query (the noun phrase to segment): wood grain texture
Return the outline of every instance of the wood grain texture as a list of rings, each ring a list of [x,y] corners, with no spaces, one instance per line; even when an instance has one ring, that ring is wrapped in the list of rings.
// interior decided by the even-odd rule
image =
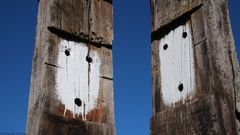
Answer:
[[[155,8],[152,8],[152,31],[156,31],[160,28],[165,26],[177,18],[196,8],[201,5],[202,5],[202,0],[190,0],[192,2],[189,2],[189,0],[168,0],[163,1],[159,0],[151,0],[151,6]]]
[[[27,134],[32,135],[53,135],[58,134],[62,135],[69,134],[93,135],[97,134],[102,135],[115,135],[114,105],[113,100],[113,84],[112,61],[112,47],[113,33],[112,28],[113,24],[112,11],[112,1],[100,0],[50,0],[39,0],[38,22],[37,27],[36,43],[32,66],[31,87],[29,99],[27,126]],[[91,93],[98,96],[94,98],[88,97],[88,101],[81,99],[82,101],[93,103],[93,108],[76,115],[73,110],[67,108],[67,106],[74,106],[73,109],[80,110],[85,105],[79,106],[75,103],[75,99],[70,99],[74,96],[81,98],[83,93],[96,92],[92,90],[93,84],[98,83],[96,89],[97,93]],[[93,59],[89,64],[85,61],[88,55]],[[78,93],[70,92],[70,95],[60,95],[65,92],[69,94],[69,91],[78,91]],[[83,86],[92,87],[84,91]],[[63,81],[59,81],[60,76],[64,77]],[[77,78],[82,78],[83,81],[78,81]],[[94,81],[94,78],[99,78],[99,81]],[[92,73],[99,70],[99,74]],[[99,67],[94,64],[98,63]],[[65,52],[67,49],[69,52]],[[65,62],[63,63],[63,58]]]
[[[151,135],[177,134],[181,135],[190,134],[228,134],[234,135],[239,134],[239,85],[239,66],[236,55],[235,47],[230,24],[226,0],[207,0],[203,1],[197,0],[192,0],[188,1],[182,0],[177,1],[171,0],[152,0],[152,13],[153,17],[152,30],[152,64],[153,86],[153,116],[151,120]],[[195,96],[186,102],[175,103],[175,106],[171,107],[165,105],[163,101],[162,92],[162,81],[160,67],[159,50],[158,48],[160,40],[171,31],[189,21],[192,29],[192,38],[194,51],[196,82],[196,92]]]
[[[39,8],[43,7],[48,12],[43,12],[42,16],[46,17],[45,21],[48,23],[47,27],[52,27],[75,35],[76,36],[85,40],[89,40],[93,42],[109,45],[113,44],[112,43],[113,37],[113,13],[111,1],[101,0],[54,0],[50,1],[42,0],[39,4]]]

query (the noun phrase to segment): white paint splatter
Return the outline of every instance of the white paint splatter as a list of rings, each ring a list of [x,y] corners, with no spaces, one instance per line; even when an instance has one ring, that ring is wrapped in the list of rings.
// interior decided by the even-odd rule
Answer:
[[[92,50],[90,51],[89,55],[92,59],[92,62],[90,64],[90,71],[89,68],[89,64],[86,60],[86,56],[88,55],[88,48],[85,44],[81,43],[77,43],[70,41],[63,40],[59,43],[60,47],[58,58],[58,65],[63,68],[58,68],[57,71],[56,81],[57,85],[57,94],[59,99],[65,106],[65,111],[63,115],[65,116],[66,110],[72,111],[74,117],[77,115],[81,114],[84,120],[86,120],[86,113],[90,112],[93,109],[97,106],[98,97],[99,93],[100,73],[100,60],[99,56],[97,52]],[[80,98],[82,102],[82,106],[78,107],[74,102],[75,98]],[[69,55],[68,57],[64,51],[69,50]],[[90,82],[88,82],[89,80],[90,78]]]
[[[162,91],[162,96],[164,104],[168,106],[174,106],[174,103],[178,102],[182,100],[184,102],[185,99],[194,95],[195,91],[195,77],[194,64],[193,49],[192,38],[190,29],[189,24],[184,25],[186,26],[180,26],[166,35],[165,37],[160,40],[159,52],[160,62],[161,85]],[[183,89],[181,92],[179,89],[179,85],[183,83]],[[187,32],[187,37],[183,39],[183,32]]]

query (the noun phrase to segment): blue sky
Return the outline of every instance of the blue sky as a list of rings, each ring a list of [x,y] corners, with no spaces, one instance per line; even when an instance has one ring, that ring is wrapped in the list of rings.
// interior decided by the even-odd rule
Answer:
[[[114,75],[115,111],[116,125],[118,135],[148,135],[150,130],[151,104],[151,72],[150,35],[151,21],[149,0],[114,0],[115,38],[113,45]],[[0,133],[7,132],[15,132],[20,133],[25,132],[25,128],[27,112],[28,99],[30,82],[32,58],[34,49],[35,41],[36,22],[37,14],[37,0],[26,0],[22,1],[18,0],[0,0],[0,45],[1,49],[0,54],[0,93]],[[229,3],[232,27],[238,52],[240,52],[239,45],[240,41],[239,37],[240,31],[239,23],[240,19],[239,10],[240,1],[236,0],[230,0]]]

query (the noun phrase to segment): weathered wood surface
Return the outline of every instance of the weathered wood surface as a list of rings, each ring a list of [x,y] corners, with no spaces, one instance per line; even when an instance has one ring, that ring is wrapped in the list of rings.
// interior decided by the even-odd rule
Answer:
[[[85,40],[90,40],[91,42],[95,42],[108,45],[112,45],[113,35],[113,26],[112,19],[113,21],[112,1],[110,0],[54,0],[50,1],[42,0],[39,4],[40,9],[42,6],[44,11],[40,11],[44,20],[48,23],[47,27],[55,28],[62,31],[70,33]]]
[[[153,95],[153,115],[151,121],[151,135],[163,135],[176,134],[180,135],[191,134],[214,134],[218,135],[225,134],[234,135],[239,134],[239,113],[240,107],[239,80],[239,66],[236,54],[234,42],[230,25],[227,4],[227,0],[151,0],[153,21],[152,25],[152,61]],[[180,27],[189,24],[191,31],[186,34],[192,38],[193,56],[189,55],[189,59],[181,59],[185,53],[192,52],[184,49],[188,45],[182,41],[187,40],[183,37],[184,29],[182,33],[177,32]],[[182,78],[188,79],[195,81],[194,87],[190,90],[184,85],[190,85],[185,81],[188,84],[184,84],[180,92],[178,83],[174,83],[168,84],[168,81],[176,82],[176,78],[181,83],[181,75],[176,74],[182,71],[186,73]],[[187,74],[182,65],[187,65],[191,60],[194,64],[194,77],[190,69]],[[172,52],[171,47],[182,49],[183,53]],[[169,70],[172,68],[164,70],[165,64],[169,64],[169,66],[175,66],[174,71]],[[163,51],[164,44],[168,44],[168,48]],[[178,97],[176,100],[171,100],[173,96]],[[177,44],[184,47],[176,47]],[[179,59],[179,61],[172,61],[174,59]],[[190,78],[186,74],[192,75]],[[184,39],[177,40],[181,37]],[[170,73],[162,73],[163,71]],[[162,80],[167,78],[169,80]],[[168,86],[172,84],[174,86]],[[168,102],[166,104],[166,98]],[[176,64],[178,62],[181,64]]]
[[[48,134],[57,135],[75,134],[88,135],[115,135],[113,93],[112,56],[113,24],[112,1],[108,0],[41,0],[39,3],[39,9],[37,30],[35,51],[33,61],[31,85],[29,100],[27,127],[27,134],[32,135],[44,135]]]
[[[154,8],[152,8],[152,14],[153,18],[152,23],[152,31],[157,31],[158,29],[163,27],[167,25],[177,18],[198,7],[202,5],[202,1],[200,0],[190,0],[192,2],[189,2],[189,0],[165,0],[151,0],[151,3]]]

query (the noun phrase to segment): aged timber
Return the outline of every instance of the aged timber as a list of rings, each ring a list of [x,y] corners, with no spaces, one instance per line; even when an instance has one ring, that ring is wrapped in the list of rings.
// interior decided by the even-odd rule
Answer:
[[[187,135],[199,134],[206,135],[210,134],[219,135],[235,135],[239,134],[240,102],[240,91],[239,66],[236,54],[234,42],[229,20],[227,0],[151,0],[152,16],[152,57],[153,99],[153,115],[151,119],[151,135]]]
[[[115,135],[114,107],[113,100],[112,50],[113,30],[113,17],[112,0],[40,0],[39,5],[37,30],[35,51],[34,53],[29,101],[27,125],[27,134],[32,135]]]

